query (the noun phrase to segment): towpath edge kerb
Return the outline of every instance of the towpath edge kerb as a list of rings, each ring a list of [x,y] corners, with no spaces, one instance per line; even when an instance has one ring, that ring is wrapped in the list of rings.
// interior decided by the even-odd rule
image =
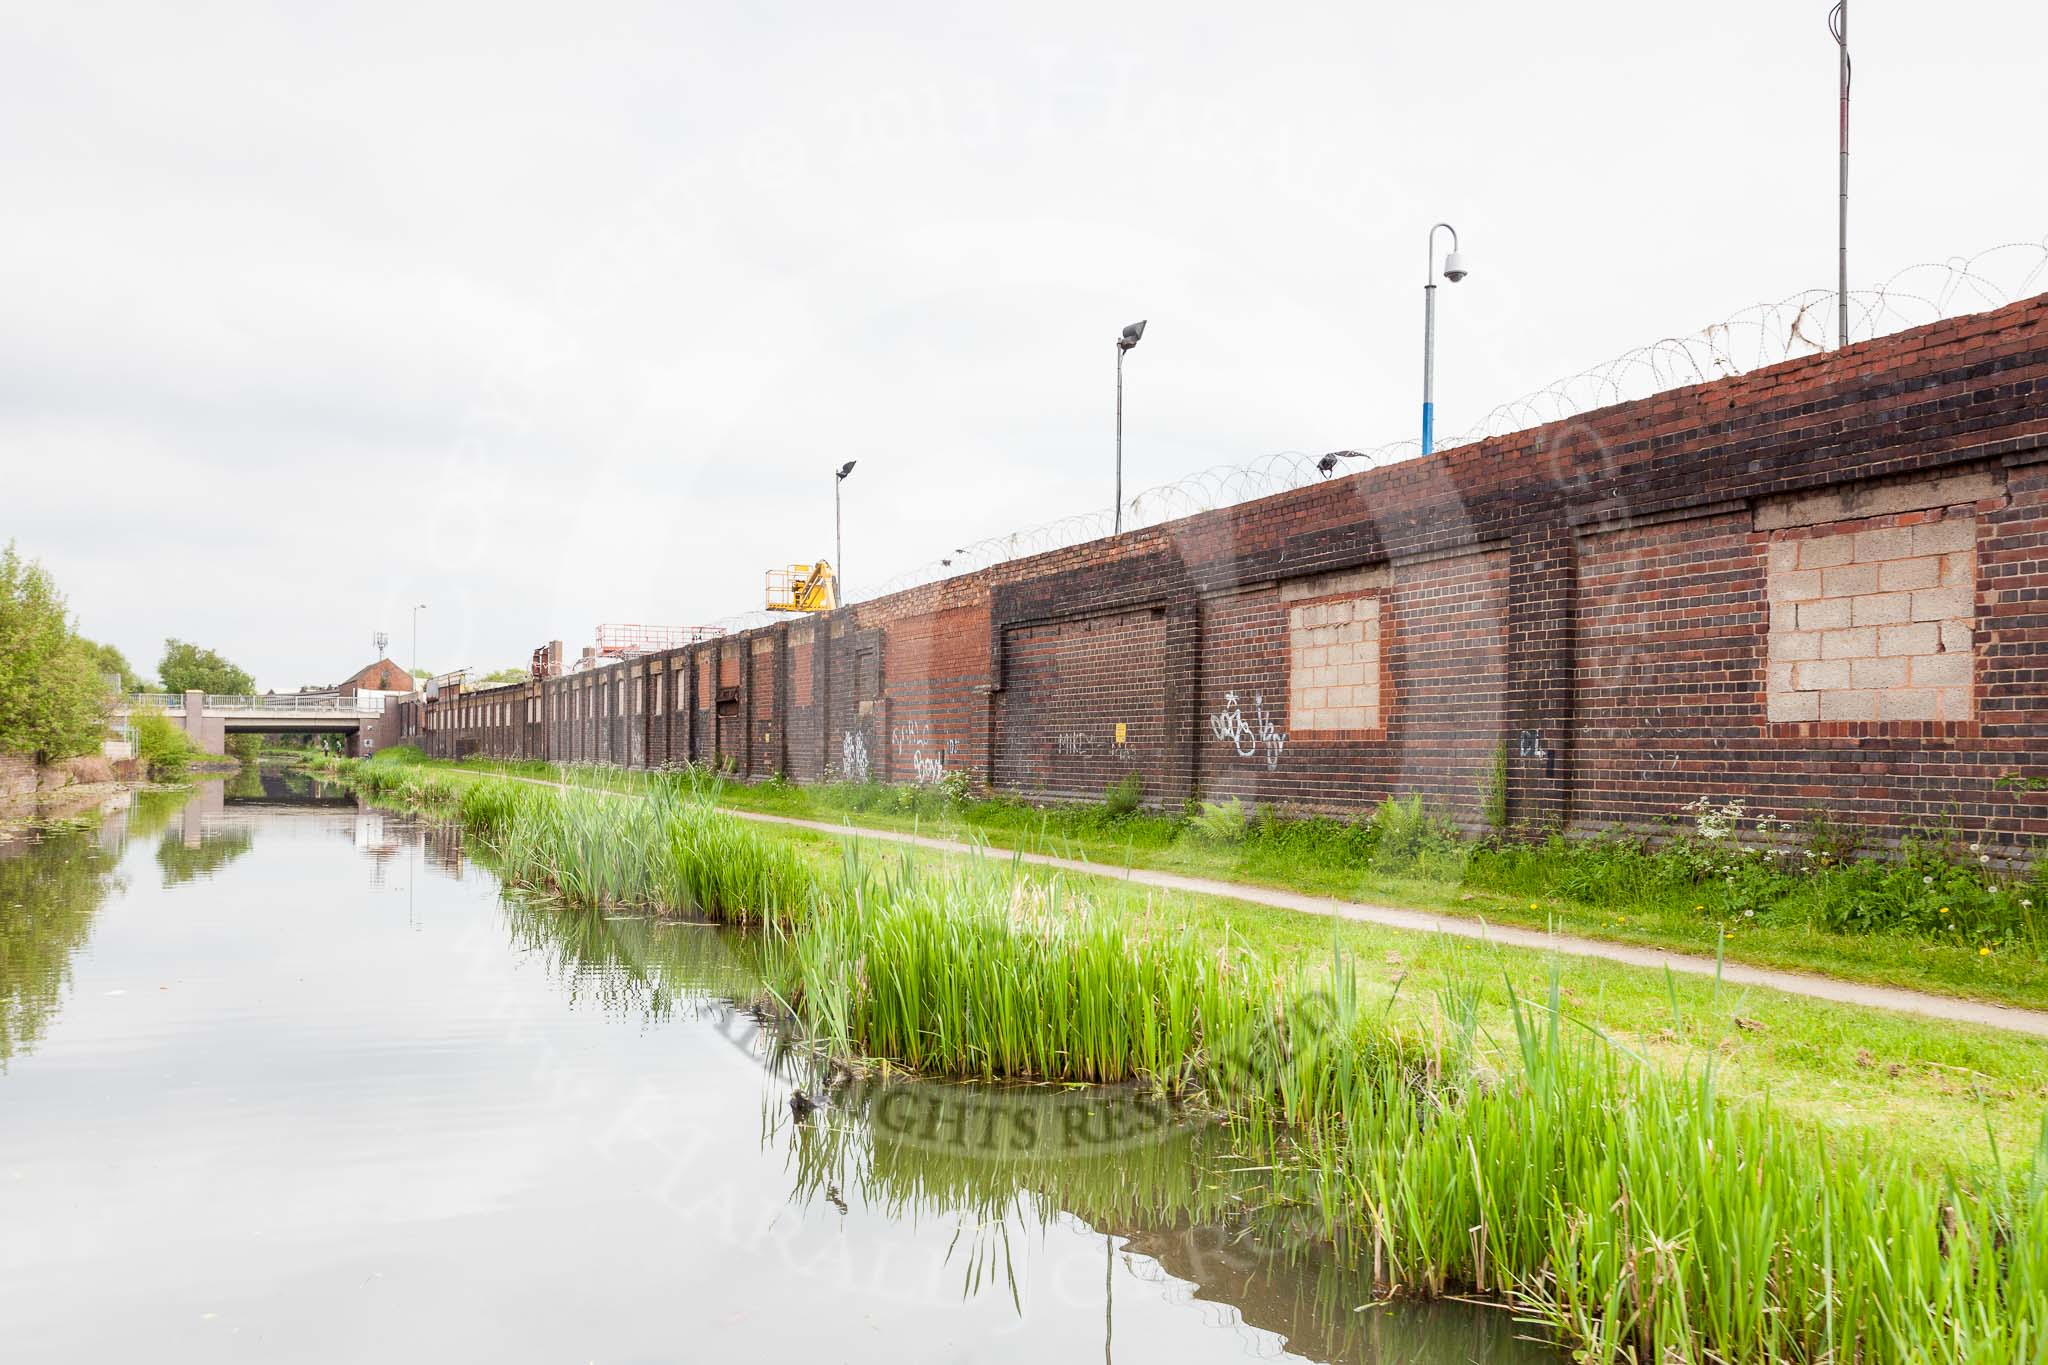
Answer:
[[[2048,1012],[1714,959],[1423,911],[1321,897],[1266,886],[1111,865],[919,835],[720,807],[724,813],[744,820],[803,829],[838,837],[864,838],[945,853],[1012,858],[1028,864],[1173,891],[1219,897],[1315,915],[1612,962],[1687,975],[1720,978],[1729,984],[1760,987],[1841,1004],[1895,1011],[2048,1038]],[[535,785],[624,796],[629,793],[529,777],[510,778]]]

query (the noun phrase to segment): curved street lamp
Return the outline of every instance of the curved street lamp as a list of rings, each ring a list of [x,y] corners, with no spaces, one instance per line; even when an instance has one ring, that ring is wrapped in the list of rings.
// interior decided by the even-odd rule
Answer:
[[[1453,283],[1461,281],[1468,273],[1459,250],[1457,233],[1449,223],[1439,223],[1430,228],[1425,275],[1425,331],[1424,386],[1421,451],[1425,456],[1433,452],[1433,361],[1435,326],[1435,241],[1438,230],[1449,231],[1451,238],[1451,250],[1444,258],[1442,275]]]

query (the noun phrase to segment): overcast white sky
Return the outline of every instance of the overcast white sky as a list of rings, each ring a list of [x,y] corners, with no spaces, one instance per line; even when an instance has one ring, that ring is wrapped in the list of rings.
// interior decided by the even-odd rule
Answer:
[[[422,602],[419,656],[435,669],[514,665],[550,636],[585,644],[599,620],[689,624],[759,606],[762,569],[831,553],[831,468],[848,457],[846,562],[857,589],[968,541],[1109,503],[1115,333],[1136,317],[1152,325],[1127,362],[1126,478],[1131,489],[1275,451],[1365,447],[1413,435],[1419,401],[1420,282],[1429,223],[1457,225],[1474,273],[1440,298],[1439,429],[1458,432],[1500,401],[1629,348],[1834,279],[1835,57],[1823,0],[1715,4],[1031,5],[101,5],[0,2],[0,532],[53,569],[88,635],[116,642],[146,674],[171,634],[217,647],[276,689],[338,679],[366,660],[377,628],[408,663],[411,604]],[[1854,280],[2048,231],[2048,6],[1853,0],[1856,78]]]

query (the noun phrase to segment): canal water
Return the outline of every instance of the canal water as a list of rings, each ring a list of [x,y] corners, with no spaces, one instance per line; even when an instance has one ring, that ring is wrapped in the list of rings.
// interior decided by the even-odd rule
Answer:
[[[459,835],[268,768],[184,797],[145,794],[92,827],[0,845],[0,1355],[11,1361],[1058,1361],[1193,1362],[1250,1358],[1509,1365],[1555,1361],[1505,1311],[1468,1305],[1376,1304],[1371,1282],[1293,1234],[1223,1136],[1128,1093],[946,1085],[826,1071],[759,1022],[759,940],[706,926],[576,912],[511,896],[463,854]],[[799,1120],[789,1102],[799,1089],[823,1103]]]

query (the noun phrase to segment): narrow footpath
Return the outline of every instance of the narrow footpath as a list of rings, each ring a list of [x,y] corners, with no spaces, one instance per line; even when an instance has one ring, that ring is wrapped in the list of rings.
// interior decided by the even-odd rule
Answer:
[[[2048,1012],[1745,964],[1697,955],[1490,923],[1477,919],[1321,897],[1270,887],[976,845],[957,841],[720,807],[725,813],[744,820],[915,847],[950,854],[990,856],[1172,891],[1226,898],[1304,913],[1619,963],[1695,976],[1719,976],[1731,984],[1760,987],[1838,1003],[1884,1009],[2048,1038]],[[567,789],[574,785],[523,776],[514,780]]]

